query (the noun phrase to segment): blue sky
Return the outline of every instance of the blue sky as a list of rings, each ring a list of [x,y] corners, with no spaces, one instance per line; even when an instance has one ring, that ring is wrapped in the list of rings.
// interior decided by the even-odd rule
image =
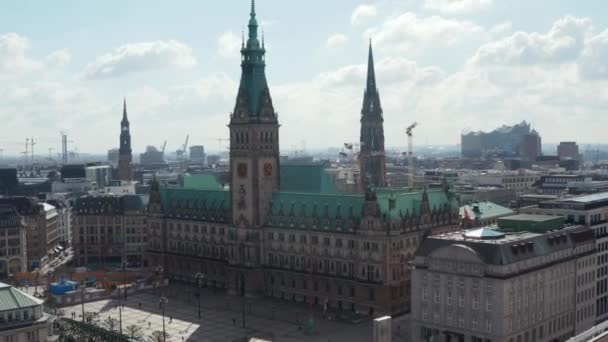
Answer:
[[[305,141],[308,147],[336,146],[358,139],[358,122],[363,90],[368,37],[373,38],[379,88],[385,114],[387,145],[404,146],[403,128],[415,120],[421,123],[416,135],[420,144],[457,144],[462,130],[477,130],[529,120],[547,143],[573,139],[583,143],[604,142],[603,128],[608,124],[608,18],[606,1],[524,0],[457,0],[305,1],[257,0],[258,19],[264,28],[267,46],[267,75],[282,128],[281,148],[285,151]],[[192,142],[218,149],[218,138],[226,138],[228,117],[234,103],[240,70],[238,49],[241,31],[248,21],[249,1],[94,1],[7,1],[0,16],[0,121],[0,147],[8,154],[21,153],[26,135],[38,139],[38,152],[60,147],[59,131],[66,131],[81,152],[103,152],[117,145],[123,96],[127,98],[135,151],[143,151],[146,145],[160,145],[166,138],[169,150],[177,149],[188,133]]]

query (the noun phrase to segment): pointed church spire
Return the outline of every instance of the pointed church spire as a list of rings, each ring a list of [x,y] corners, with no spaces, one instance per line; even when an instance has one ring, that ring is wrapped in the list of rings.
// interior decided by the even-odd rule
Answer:
[[[373,56],[372,43],[371,39],[370,37],[369,44],[368,60],[367,81],[366,86],[368,91],[372,91],[376,90],[376,85],[375,72]]]
[[[376,82],[371,38],[369,44],[367,77],[363,100],[363,104],[361,112],[361,126],[360,141],[361,147],[359,156],[360,168],[360,174],[362,178],[369,173],[372,184],[378,187],[383,187],[387,185],[386,181],[384,149],[384,145],[383,114],[379,95]],[[366,180],[364,177],[361,183],[365,184]]]
[[[122,120],[123,122],[127,122],[128,120],[127,115],[126,98],[123,98],[123,116]]]

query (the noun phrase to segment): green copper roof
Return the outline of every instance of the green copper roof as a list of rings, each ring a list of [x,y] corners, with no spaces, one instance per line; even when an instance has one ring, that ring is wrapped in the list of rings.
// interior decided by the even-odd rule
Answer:
[[[270,224],[274,226],[279,226],[283,217],[290,216],[294,218],[294,225],[299,226],[306,223],[308,219],[315,218],[319,220],[328,220],[328,226],[335,227],[338,220],[358,220],[361,216],[361,212],[364,201],[364,196],[359,194],[337,194],[303,193],[277,192],[273,194],[272,203],[272,216]]]
[[[364,194],[324,193],[310,193],[278,192],[273,194],[270,224],[274,226],[285,225],[286,217],[288,224],[292,224],[296,227],[305,226],[313,219],[317,219],[321,225],[326,225],[333,229],[337,227],[345,227],[349,219],[358,222],[361,217],[365,198]],[[403,190],[379,189],[377,195],[377,201],[382,215],[387,218],[398,220],[402,218],[419,217],[423,198],[423,192],[403,192]],[[438,213],[447,208],[458,208],[442,190],[427,191],[430,213]]]
[[[318,163],[298,163],[286,164],[284,163],[280,165],[280,189],[285,192],[335,193],[338,191],[335,182],[325,170],[322,164]]]
[[[258,39],[258,27],[255,10],[255,2],[252,0],[250,16],[248,27],[248,37],[246,45],[243,41],[241,52],[242,58],[241,66],[242,71],[237,99],[233,115],[239,118],[247,117],[252,118],[258,118],[261,116],[267,116],[270,120],[274,119],[274,110],[272,106],[265,73],[265,49]],[[266,111],[261,110],[263,106],[267,107]]]
[[[460,216],[464,218],[464,211],[466,210],[468,214],[471,219],[477,219],[482,220],[490,218],[494,218],[502,216],[514,214],[515,212],[508,208],[499,205],[492,202],[484,201],[480,201],[465,205],[460,208]]]
[[[184,175],[184,188],[200,189],[213,190],[223,190],[223,185],[216,179],[215,175],[209,174],[202,174],[198,175]]]
[[[421,208],[423,192],[419,191],[413,192],[406,191],[402,189],[378,189],[377,194],[378,202],[381,208],[381,212],[391,218],[419,216]],[[429,190],[427,192],[429,203],[429,209],[431,213],[440,211],[446,208],[453,208],[457,207],[456,201],[449,199],[445,192],[441,190]]]
[[[228,221],[230,216],[230,191],[220,190],[197,189],[174,187],[166,187],[160,189],[163,210],[166,215],[216,221]]]
[[[44,302],[43,301],[18,290],[10,285],[4,283],[0,283],[0,312],[4,311],[13,310],[29,307],[40,305]]]

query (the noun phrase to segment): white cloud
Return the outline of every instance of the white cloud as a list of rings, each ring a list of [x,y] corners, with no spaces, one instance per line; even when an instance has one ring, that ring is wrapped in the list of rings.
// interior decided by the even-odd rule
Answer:
[[[58,50],[53,52],[44,58],[47,65],[52,66],[62,67],[70,63],[71,59],[71,55],[67,49],[61,49],[63,50]]]
[[[492,37],[499,37],[511,32],[512,28],[512,23],[510,22],[502,22],[491,27],[489,31],[489,32]]]
[[[424,0],[424,8],[437,11],[444,13],[455,14],[461,14],[468,13],[488,8],[493,4],[493,0]]]
[[[223,33],[218,37],[218,51],[219,55],[225,58],[239,58],[239,52],[241,48],[242,42],[242,37],[240,37],[232,31],[227,31]]]
[[[119,47],[110,53],[100,56],[93,62],[87,65],[81,75],[86,79],[102,79],[121,76],[130,73],[148,71],[162,69],[174,69],[189,68],[196,65],[196,60],[192,53],[192,49],[187,45],[175,40],[162,41],[157,41],[127,44]]]
[[[365,37],[372,37],[375,45],[379,46],[384,50],[402,53],[409,53],[430,46],[435,48],[440,47],[448,47],[453,46],[459,43],[466,42],[477,39],[485,39],[487,35],[484,28],[469,21],[449,19],[438,16],[420,17],[411,12],[406,12],[396,17],[387,19],[380,27],[373,28],[364,33]]]
[[[353,12],[350,20],[352,25],[361,25],[366,23],[370,20],[374,18],[378,15],[378,11],[375,5],[362,4],[356,7]]]
[[[349,40],[347,36],[343,34],[339,33],[337,33],[332,35],[326,40],[325,45],[326,48],[331,49],[341,48],[345,46],[348,42]]]
[[[486,44],[480,47],[472,59],[475,64],[501,64],[505,65],[514,64],[557,63],[575,60],[582,52],[586,39],[591,32],[592,26],[590,19],[567,16],[555,22],[549,31],[545,33],[531,33],[519,31],[506,38]]]
[[[19,74],[39,69],[41,65],[39,62],[29,58],[26,53],[29,48],[29,41],[27,38],[16,33],[8,33],[6,34],[0,35],[0,71],[3,75],[12,74]]]
[[[601,79],[608,80],[608,30],[606,30],[601,33],[589,39],[578,63],[578,69],[581,77],[591,80],[597,80]]]

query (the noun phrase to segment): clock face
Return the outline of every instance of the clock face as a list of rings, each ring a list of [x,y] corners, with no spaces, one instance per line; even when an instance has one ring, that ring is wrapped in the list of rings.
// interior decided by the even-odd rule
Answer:
[[[263,168],[264,176],[268,177],[272,175],[273,171],[273,167],[271,163],[265,163]]]
[[[237,173],[239,177],[243,178],[247,177],[247,164],[245,163],[239,163],[237,167]]]
[[[122,131],[127,131],[128,130],[127,126],[123,126],[122,129]]]

